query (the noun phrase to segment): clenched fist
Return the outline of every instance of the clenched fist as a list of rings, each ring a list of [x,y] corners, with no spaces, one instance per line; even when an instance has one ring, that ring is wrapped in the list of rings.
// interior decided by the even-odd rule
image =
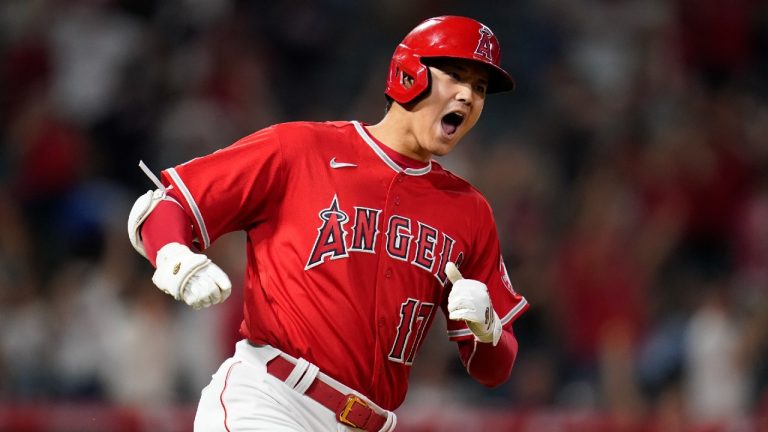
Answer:
[[[464,320],[478,341],[497,345],[502,333],[502,326],[499,318],[492,306],[487,286],[480,281],[469,279],[464,279],[454,263],[450,262],[446,264],[446,274],[453,285],[449,295],[447,308],[449,313],[449,319],[456,320]]]
[[[205,255],[193,252],[186,246],[179,243],[169,243],[158,251],[156,260],[157,268],[152,278],[153,283],[160,289],[178,300],[183,301],[194,308],[199,309],[220,303],[227,299],[231,292],[231,283],[227,275]]]

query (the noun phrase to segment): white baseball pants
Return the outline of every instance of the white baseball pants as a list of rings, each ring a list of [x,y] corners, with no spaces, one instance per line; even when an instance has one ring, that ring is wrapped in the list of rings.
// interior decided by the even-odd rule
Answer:
[[[291,358],[271,346],[255,347],[243,340],[236,344],[235,355],[224,361],[210,382],[202,391],[194,423],[194,432],[273,432],[356,431],[337,421],[335,413],[309,397],[298,392],[282,381],[267,373],[266,364],[278,355]],[[387,420],[380,432],[394,431],[396,423],[396,414],[381,409],[380,412],[386,413]],[[357,393],[342,384],[323,375],[324,381],[347,393]]]

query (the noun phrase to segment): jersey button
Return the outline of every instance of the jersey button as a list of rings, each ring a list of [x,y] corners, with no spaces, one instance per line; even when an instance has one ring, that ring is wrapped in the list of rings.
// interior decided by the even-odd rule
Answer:
[[[400,183],[402,183],[404,181],[404,177],[403,175],[399,175],[397,178],[397,182]]]
[[[392,277],[392,273],[391,269],[387,269],[389,270],[386,270],[385,275],[386,278],[390,278]]]
[[[396,196],[394,200],[395,204],[395,205],[400,205],[400,197],[398,196]]]

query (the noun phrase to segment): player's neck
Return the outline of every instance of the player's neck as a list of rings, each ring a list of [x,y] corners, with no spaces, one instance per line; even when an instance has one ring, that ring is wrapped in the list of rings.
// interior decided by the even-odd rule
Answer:
[[[379,123],[372,125],[366,127],[369,133],[380,142],[384,145],[399,153],[412,159],[427,162],[431,160],[432,155],[421,146],[409,120],[411,120],[405,112],[401,112],[401,108],[395,104]]]

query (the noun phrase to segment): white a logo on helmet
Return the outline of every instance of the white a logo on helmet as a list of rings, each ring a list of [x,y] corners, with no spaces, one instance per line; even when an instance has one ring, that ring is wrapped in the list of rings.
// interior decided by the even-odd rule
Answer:
[[[492,47],[492,40],[493,34],[490,29],[482,25],[479,30],[480,36],[477,47],[476,48],[474,54],[483,57],[489,61],[493,63]]]

